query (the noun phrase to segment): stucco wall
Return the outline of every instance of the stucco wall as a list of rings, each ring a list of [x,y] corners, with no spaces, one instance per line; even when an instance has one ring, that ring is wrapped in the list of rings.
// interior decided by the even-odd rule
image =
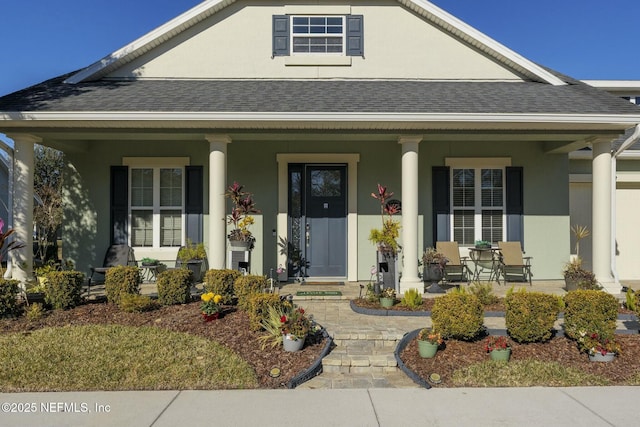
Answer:
[[[346,66],[285,65],[292,57],[272,57],[272,15],[285,14],[288,9],[281,4],[254,0],[237,2],[113,73],[110,77],[177,78],[396,78],[518,80],[520,78],[472,48],[440,30],[393,0],[372,3],[363,1],[351,2],[350,13],[364,15],[364,57],[349,57],[351,64]],[[348,3],[335,2],[328,6],[319,6],[316,1],[287,2],[308,7],[296,9],[296,14],[335,13],[335,6]]]

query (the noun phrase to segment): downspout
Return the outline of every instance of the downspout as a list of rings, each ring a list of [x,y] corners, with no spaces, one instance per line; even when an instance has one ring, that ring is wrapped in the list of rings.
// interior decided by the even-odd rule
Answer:
[[[611,262],[610,260],[612,274],[616,285],[620,285],[616,262],[616,215],[617,211],[616,206],[616,189],[617,185],[616,180],[617,157],[628,148],[639,140],[640,140],[640,124],[637,124],[633,132],[620,146],[613,154],[611,158],[612,165],[611,166],[611,187],[612,185],[611,192],[612,197],[611,204]]]

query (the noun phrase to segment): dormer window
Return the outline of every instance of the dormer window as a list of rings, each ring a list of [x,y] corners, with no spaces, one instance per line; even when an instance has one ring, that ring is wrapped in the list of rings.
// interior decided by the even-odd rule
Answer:
[[[326,55],[363,56],[363,15],[275,15],[273,19],[273,56],[308,55]]]

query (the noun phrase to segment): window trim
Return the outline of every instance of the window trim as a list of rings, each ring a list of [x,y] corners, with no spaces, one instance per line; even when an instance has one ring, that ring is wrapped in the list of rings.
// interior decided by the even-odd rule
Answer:
[[[289,15],[290,56],[346,56],[347,30],[347,20],[345,15],[336,15],[332,14],[322,15],[297,14]],[[313,33],[294,33],[294,20],[297,18],[304,18],[310,20],[314,18],[322,18],[326,20],[330,18],[339,18],[341,21],[341,33],[323,33],[319,34]],[[341,52],[294,52],[295,40],[296,38],[341,38]],[[309,27],[311,27],[312,23],[308,23]],[[325,23],[325,27],[329,26]]]
[[[450,204],[450,217],[449,232],[452,239],[454,238],[454,211],[462,209],[454,205],[453,191],[454,187],[453,177],[455,169],[473,169],[477,171],[484,169],[501,169],[503,172],[502,177],[503,191],[502,220],[503,240],[507,239],[507,212],[506,189],[506,168],[511,166],[511,158],[504,158],[445,158],[445,165],[450,168],[449,172],[450,180],[449,190]],[[481,193],[481,174],[474,173],[475,207],[474,205],[474,240],[482,240],[482,210],[483,212]],[[496,208],[488,207],[484,210],[497,210]],[[461,246],[471,246],[461,242]]]
[[[123,166],[128,166],[128,178],[127,183],[129,191],[127,211],[128,221],[128,244],[134,248],[144,251],[174,251],[180,246],[184,246],[186,239],[186,203],[185,199],[186,195],[186,166],[190,166],[190,161],[188,157],[124,157],[122,162]],[[170,169],[173,168],[182,169],[182,200],[179,209],[181,212],[181,228],[182,232],[181,241],[179,246],[161,246],[161,227],[160,214],[163,209],[170,210],[178,210],[176,206],[166,207],[160,206],[159,194],[160,190],[160,169]],[[131,196],[131,180],[133,169],[153,169],[153,206],[149,207],[140,207],[139,210],[152,210],[153,235],[152,246],[134,246],[132,241],[133,237],[133,225],[132,212],[139,209],[132,207]]]

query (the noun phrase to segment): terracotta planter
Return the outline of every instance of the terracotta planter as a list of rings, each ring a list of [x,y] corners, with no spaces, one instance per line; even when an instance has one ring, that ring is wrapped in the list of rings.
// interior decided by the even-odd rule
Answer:
[[[589,360],[593,362],[610,362],[614,360],[616,355],[616,353],[612,352],[608,352],[603,355],[602,353],[598,352],[599,353],[589,354]]]
[[[436,355],[439,345],[436,343],[431,343],[427,341],[418,340],[418,348],[420,356],[424,358],[432,358]]]
[[[511,353],[511,348],[506,348],[508,349],[496,349],[491,351],[490,354],[491,360],[500,361],[508,361],[510,357]]]
[[[283,335],[283,345],[284,351],[290,352],[294,352],[299,351],[304,347],[305,339],[306,341],[306,336],[296,339],[296,337],[287,333],[286,335]]]

